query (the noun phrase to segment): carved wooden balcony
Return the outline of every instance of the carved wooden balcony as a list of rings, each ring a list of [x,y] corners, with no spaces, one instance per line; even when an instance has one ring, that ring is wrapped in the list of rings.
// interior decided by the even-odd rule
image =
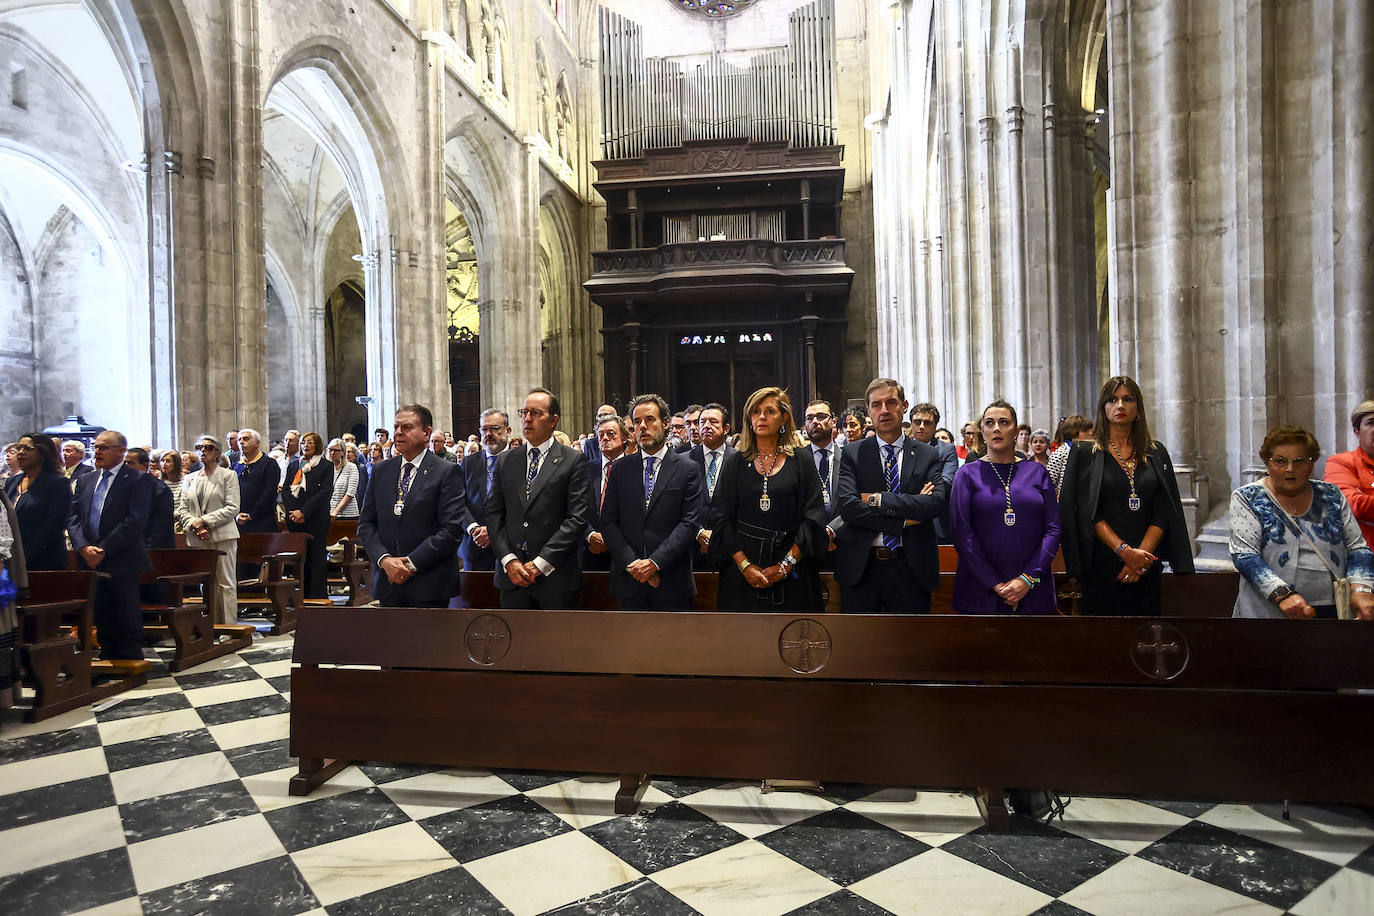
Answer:
[[[855,272],[845,263],[845,239],[830,239],[775,242],[761,239],[701,241],[667,244],[654,248],[593,252],[593,273],[584,286],[596,302],[603,304],[628,300],[642,301],[688,299],[707,291],[714,297],[723,295],[741,299],[784,291],[806,291],[825,296],[847,296]]]

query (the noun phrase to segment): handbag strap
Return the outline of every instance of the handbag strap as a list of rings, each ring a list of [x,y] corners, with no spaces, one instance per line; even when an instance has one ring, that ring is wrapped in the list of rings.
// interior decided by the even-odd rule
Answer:
[[[1301,525],[1279,502],[1276,496],[1266,483],[1265,488],[1273,503],[1282,513],[1295,530],[1299,537],[1305,540],[1332,577],[1333,581],[1343,578],[1313,539]],[[1315,489],[1313,495],[1313,500],[1317,499]]]

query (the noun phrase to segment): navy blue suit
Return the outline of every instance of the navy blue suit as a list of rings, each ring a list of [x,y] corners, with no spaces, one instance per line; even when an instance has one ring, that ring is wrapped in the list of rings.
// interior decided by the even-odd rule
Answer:
[[[602,476],[605,468],[604,457],[598,448],[597,452],[599,460],[595,466],[588,465],[587,474],[592,498],[587,529],[587,534],[602,531],[601,510],[604,501],[602,491]],[[611,556],[609,552],[593,554],[585,538],[579,549],[579,560],[584,570],[606,571],[611,568]],[[628,457],[623,454],[614,461],[618,463]]]
[[[834,573],[842,587],[845,612],[928,612],[931,592],[939,587],[939,558],[935,530],[930,522],[946,511],[951,483],[943,477],[944,460],[935,448],[907,436],[903,443],[899,487],[889,494],[878,437],[873,437],[846,446],[842,454],[838,498],[845,525],[837,534]],[[898,536],[901,545],[895,557],[882,560],[874,549],[874,538],[881,533]],[[860,493],[882,493],[880,507],[871,507],[859,499]],[[926,483],[933,484],[933,494],[919,495]],[[908,519],[921,524],[906,525]]]
[[[484,447],[476,453],[465,456],[461,463],[462,475],[464,479],[466,508],[471,522],[483,527],[487,526],[486,500],[489,494],[487,483],[486,463],[490,452]],[[496,558],[490,545],[485,548],[479,547],[470,535],[465,530],[459,550],[464,570],[495,570]]]
[[[696,535],[699,528],[704,485],[699,467],[683,453],[665,449],[661,466],[657,469],[654,490],[646,509],[644,498],[644,454],[640,452],[617,460],[608,475],[606,496],[601,508],[601,531],[609,548],[611,591],[625,610],[690,610],[696,590],[692,572],[692,557],[697,554]],[[635,580],[625,569],[632,561],[651,558],[659,569],[660,582],[657,588]]]
[[[145,546],[145,534],[152,502],[152,491],[140,473],[122,464],[112,472],[98,525],[91,525],[91,512],[94,494],[101,478],[99,472],[84,475],[79,479],[67,522],[68,535],[78,558],[78,568],[89,568],[80,553],[85,547],[97,547],[105,551],[105,557],[94,569],[109,576],[97,582],[95,618],[102,659],[142,659],[142,619],[139,603],[138,574],[152,568]]]
[[[959,460],[954,445],[937,439],[928,444],[936,448],[941,462],[941,475],[947,481],[952,492],[952,483],[959,466]],[[948,508],[932,522],[936,533],[938,543],[951,543]]]
[[[153,549],[174,549],[176,545],[174,525],[174,495],[167,484],[147,473],[142,473],[140,482],[150,490],[150,511],[144,539],[147,547]]]
[[[44,469],[37,474],[21,498],[19,494],[19,483],[25,475],[21,472],[6,481],[6,492],[15,506],[19,527],[14,536],[22,538],[28,571],[50,571],[67,569],[68,561],[64,532],[73,499],[70,481],[57,471]]]
[[[403,460],[396,456],[374,466],[367,499],[360,513],[358,532],[370,559],[376,566],[371,594],[385,607],[446,607],[458,589],[458,546],[470,518],[465,507],[463,477],[458,465],[444,460],[427,449],[413,478],[400,517],[394,511]],[[394,585],[378,566],[383,557],[409,558],[417,570],[405,583]]]
[[[702,487],[702,505],[700,515],[700,527],[713,531],[720,521],[719,516],[712,506],[712,494],[707,485],[706,449],[703,443],[678,452],[688,456],[697,464],[701,471]],[[704,554],[698,548],[694,550],[693,564],[696,569],[715,571],[716,565],[708,555]],[[723,445],[723,453],[716,470],[718,476],[723,471],[726,458],[739,451],[727,442]]]
[[[239,531],[244,532],[274,533],[279,530],[276,510],[278,485],[281,481],[281,469],[277,462],[259,452],[259,456],[251,465],[240,461],[232,467],[239,478],[240,498],[240,513],[247,513],[250,517],[248,521],[239,524]]]

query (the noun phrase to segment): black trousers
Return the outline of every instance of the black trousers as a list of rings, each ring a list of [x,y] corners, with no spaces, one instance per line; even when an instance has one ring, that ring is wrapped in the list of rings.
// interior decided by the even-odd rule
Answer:
[[[580,605],[580,589],[569,592],[563,592],[550,588],[540,588],[541,583],[537,582],[533,587],[524,588],[503,589],[500,594],[501,608],[506,609],[578,609]]]
[[[142,659],[143,634],[137,574],[113,576],[97,580],[94,607],[94,619],[101,648],[100,659]]]
[[[662,611],[692,611],[693,597],[689,595],[664,595],[661,589],[641,584],[629,598],[624,600],[617,598],[621,610]]]
[[[871,556],[866,569],[855,586],[842,586],[842,611],[853,613],[930,613],[931,595],[917,580],[900,551],[896,556],[885,560]]]

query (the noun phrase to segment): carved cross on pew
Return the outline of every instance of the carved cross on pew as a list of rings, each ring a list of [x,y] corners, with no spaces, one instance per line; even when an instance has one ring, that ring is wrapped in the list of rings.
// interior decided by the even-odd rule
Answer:
[[[779,637],[779,649],[782,659],[795,672],[804,674],[817,672],[827,663],[833,645],[828,631],[821,623],[808,619],[793,620],[786,626]]]
[[[1150,677],[1160,680],[1169,680],[1181,674],[1189,661],[1189,651],[1186,639],[1175,627],[1161,623],[1150,623],[1136,632],[1136,643],[1131,654],[1132,660],[1140,671]]]
[[[488,614],[474,619],[470,624],[464,637],[470,660],[485,667],[493,665],[507,654],[510,644],[510,632],[507,624],[502,618]]]

